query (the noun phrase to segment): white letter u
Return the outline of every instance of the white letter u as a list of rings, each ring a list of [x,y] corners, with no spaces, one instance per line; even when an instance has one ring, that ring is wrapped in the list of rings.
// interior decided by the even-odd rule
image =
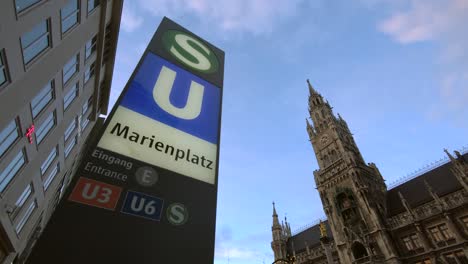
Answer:
[[[171,103],[169,98],[171,93],[176,75],[176,72],[164,66],[163,66],[157,80],[153,90],[153,97],[157,104],[164,110],[172,115],[182,119],[190,120],[198,117],[201,111],[204,90],[204,86],[194,81],[191,81],[187,100],[185,106],[181,108],[175,106]]]

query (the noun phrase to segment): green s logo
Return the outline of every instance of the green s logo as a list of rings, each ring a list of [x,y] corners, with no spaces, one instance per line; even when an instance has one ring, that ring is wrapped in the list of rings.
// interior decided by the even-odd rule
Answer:
[[[213,51],[212,51],[203,43],[201,41],[186,33],[174,30],[167,30],[162,37],[164,46],[168,52],[175,57],[178,61],[191,68],[199,72],[206,73],[211,73],[218,70],[218,61]]]

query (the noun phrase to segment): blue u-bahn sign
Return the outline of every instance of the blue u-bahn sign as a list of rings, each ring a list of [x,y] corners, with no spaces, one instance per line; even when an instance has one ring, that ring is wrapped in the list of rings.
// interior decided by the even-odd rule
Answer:
[[[29,263],[178,263],[213,263],[217,195],[221,110],[224,63],[224,52],[169,19],[164,18],[108,118],[103,128],[98,134],[99,139],[95,147],[89,150],[69,188],[28,260]]]

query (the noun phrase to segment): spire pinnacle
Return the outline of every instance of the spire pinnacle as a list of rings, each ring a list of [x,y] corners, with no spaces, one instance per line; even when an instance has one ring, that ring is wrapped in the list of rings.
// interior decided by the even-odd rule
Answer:
[[[444,151],[448,156],[453,163],[455,160],[455,158],[449,153],[447,149],[444,149]]]
[[[273,227],[272,225],[273,230],[276,229],[281,229],[281,226],[279,222],[278,217],[275,206],[275,204],[273,201],[273,216],[272,214],[273,220]]]
[[[308,78],[307,81],[307,82],[309,90],[309,95],[318,94],[316,90],[314,89],[309,80]]]

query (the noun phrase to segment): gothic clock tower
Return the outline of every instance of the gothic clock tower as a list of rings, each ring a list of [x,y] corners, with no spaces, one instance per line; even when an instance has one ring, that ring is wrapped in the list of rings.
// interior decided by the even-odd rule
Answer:
[[[315,182],[321,198],[323,206],[329,222],[341,263],[352,263],[358,259],[367,259],[371,262],[400,263],[392,240],[385,227],[386,201],[385,197],[387,189],[384,180],[375,164],[371,163],[366,164],[345,121],[339,116],[335,117],[329,104],[312,86],[307,79],[309,90],[309,112],[312,124],[306,119],[307,131],[315,153],[319,167],[314,173]]]

